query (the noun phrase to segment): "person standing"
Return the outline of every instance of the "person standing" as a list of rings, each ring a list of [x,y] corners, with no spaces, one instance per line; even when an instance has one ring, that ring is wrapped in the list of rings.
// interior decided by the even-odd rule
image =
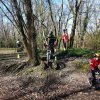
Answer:
[[[62,34],[61,39],[63,41],[64,49],[65,51],[67,49],[69,37],[68,38],[68,34],[67,31],[66,33],[67,29],[64,29]]]
[[[52,56],[54,53],[54,48],[56,44],[55,45],[56,41],[56,38],[53,33],[52,31],[51,31],[48,36],[47,38],[48,42],[48,47],[51,51]]]
[[[16,42],[16,46],[17,50],[18,53],[23,51],[23,46],[22,42],[18,39]]]

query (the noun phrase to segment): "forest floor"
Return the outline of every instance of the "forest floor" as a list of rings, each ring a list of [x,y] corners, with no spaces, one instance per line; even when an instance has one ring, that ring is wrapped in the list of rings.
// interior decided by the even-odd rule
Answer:
[[[88,62],[90,60],[82,57],[76,58],[75,56],[74,58],[70,57],[71,58],[65,58],[61,60],[63,60],[65,64],[65,68],[58,70],[48,69],[44,71],[41,66],[36,67],[32,68],[30,67],[29,66],[30,70],[28,70],[28,75],[27,73],[23,74],[25,72],[21,71],[22,72],[18,74],[18,73],[16,70],[14,71],[13,67],[17,64],[24,60],[21,60],[23,59],[17,60],[19,59],[5,60],[0,61],[0,100],[100,100],[100,91],[92,88],[90,86],[87,79],[87,73],[85,72],[83,72],[76,67],[75,62],[81,61]],[[35,71],[32,70],[35,69]],[[25,67],[24,69],[26,69]],[[9,70],[10,68],[10,72]]]

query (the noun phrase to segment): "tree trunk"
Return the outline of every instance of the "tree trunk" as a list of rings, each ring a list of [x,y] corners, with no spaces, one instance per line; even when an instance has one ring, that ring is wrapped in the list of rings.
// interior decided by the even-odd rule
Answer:
[[[75,33],[76,26],[77,14],[76,14],[73,20],[73,24],[71,32],[70,41],[70,48],[74,47],[73,46]]]
[[[27,11],[25,13],[26,13],[26,19],[27,19],[27,31],[28,33],[27,34],[28,34],[28,41],[29,41],[29,52],[31,52],[29,53],[30,54],[29,57],[30,57],[30,61],[32,61],[32,62],[34,65],[38,65],[39,64],[39,61],[38,61],[38,53],[37,54],[36,29],[35,29],[34,20],[35,20],[35,18],[34,19],[33,12],[32,12],[32,5],[31,5],[31,0],[24,0],[25,3],[25,10]],[[31,53],[31,54],[30,53]]]
[[[74,10],[74,8],[72,12],[73,12],[74,12],[73,14],[73,21],[71,33],[70,38],[70,48],[72,48],[74,43],[75,30],[76,29],[77,19],[78,14],[80,5],[82,1],[83,0],[78,0],[80,1],[76,0],[75,9],[75,13]]]
[[[25,46],[28,56],[28,61],[34,65],[38,65],[39,63],[39,61],[37,51],[37,46],[36,37],[36,33],[34,23],[34,19],[32,9],[31,0],[24,0],[25,10],[26,21],[26,25],[25,27],[25,23],[22,16],[20,6],[19,8],[18,4],[16,0],[11,0],[11,2],[12,2],[16,12],[17,22],[17,24],[16,24],[23,38],[23,42]]]

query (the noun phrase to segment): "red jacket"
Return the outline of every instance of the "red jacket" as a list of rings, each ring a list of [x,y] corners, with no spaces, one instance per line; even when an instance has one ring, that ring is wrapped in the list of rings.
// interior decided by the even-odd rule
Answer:
[[[68,34],[64,33],[63,32],[61,39],[65,41],[64,42],[65,44],[68,40]]]
[[[90,62],[90,66],[91,70],[96,70],[94,69],[98,68],[99,63],[100,65],[100,60],[96,60],[95,58],[92,58]]]

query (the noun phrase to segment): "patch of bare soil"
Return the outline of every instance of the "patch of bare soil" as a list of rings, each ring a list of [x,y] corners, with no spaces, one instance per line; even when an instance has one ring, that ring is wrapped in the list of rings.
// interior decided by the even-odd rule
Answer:
[[[87,80],[87,76],[86,73],[83,73],[77,69],[76,68],[73,62],[78,60],[79,61],[80,59],[87,62],[89,60],[87,60],[83,58],[77,58],[73,59],[71,58],[67,58],[67,60],[64,60],[66,67],[60,70],[47,69],[46,71],[42,72],[42,74],[35,74],[34,72],[29,75],[16,76],[12,70],[13,74],[10,72],[4,70],[7,66],[16,65],[17,62],[17,65],[19,61],[4,61],[0,62],[0,100],[85,100],[100,100],[100,93],[99,89],[98,91],[90,87],[90,86]],[[45,77],[41,77],[43,73],[44,74],[45,72]]]

